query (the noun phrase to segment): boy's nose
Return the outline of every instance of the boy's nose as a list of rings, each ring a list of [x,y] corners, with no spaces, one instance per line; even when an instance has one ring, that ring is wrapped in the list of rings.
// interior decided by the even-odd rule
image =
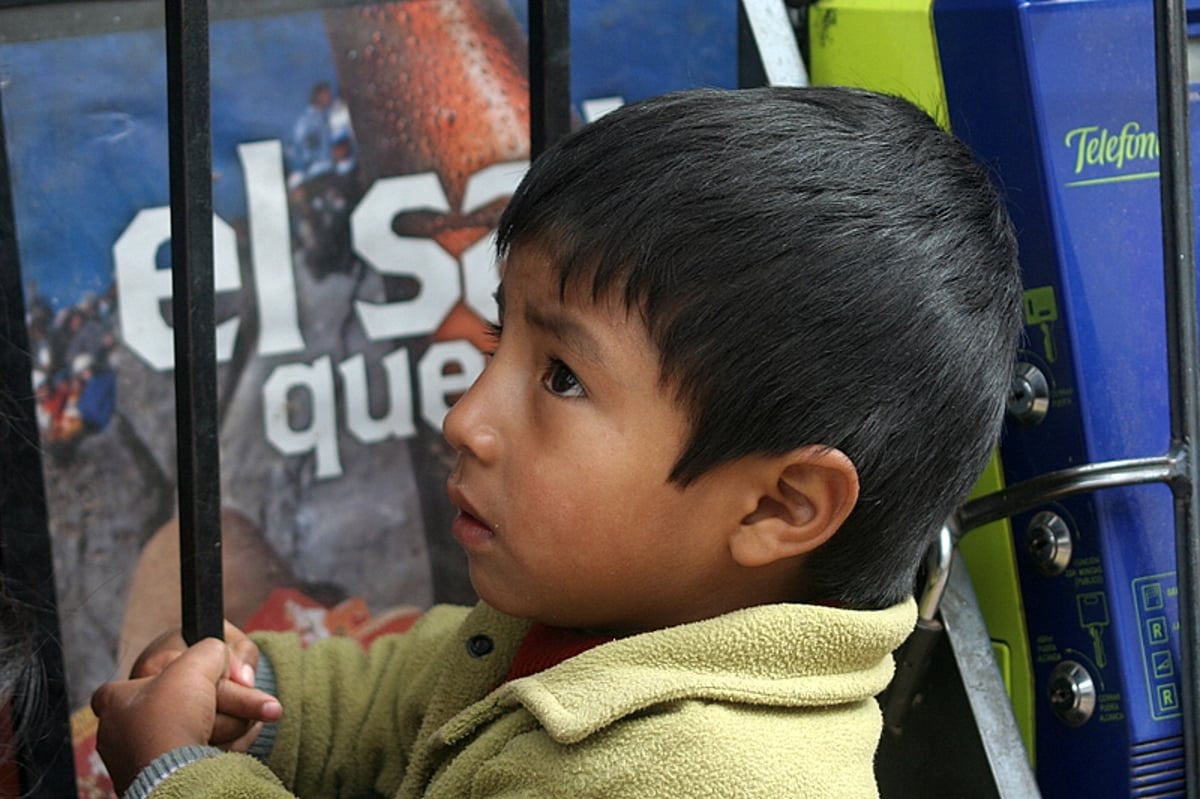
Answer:
[[[469,455],[483,462],[493,461],[498,453],[499,442],[498,433],[490,420],[495,412],[485,397],[489,370],[485,370],[469,390],[451,407],[443,422],[443,434],[448,443],[461,455]]]

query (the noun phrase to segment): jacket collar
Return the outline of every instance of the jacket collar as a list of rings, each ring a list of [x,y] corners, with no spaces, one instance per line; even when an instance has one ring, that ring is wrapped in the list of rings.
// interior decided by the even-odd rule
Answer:
[[[880,611],[857,611],[808,605],[769,605],[740,610],[711,619],[622,638],[590,649],[545,671],[507,683],[449,721],[438,734],[446,743],[470,733],[475,727],[518,705],[527,709],[556,741],[569,744],[583,739],[623,717],[661,703],[693,699],[789,708],[814,707],[855,702],[873,697],[884,689],[895,671],[891,654],[914,628],[916,604],[911,600]],[[497,624],[509,618],[487,607],[497,618]]]

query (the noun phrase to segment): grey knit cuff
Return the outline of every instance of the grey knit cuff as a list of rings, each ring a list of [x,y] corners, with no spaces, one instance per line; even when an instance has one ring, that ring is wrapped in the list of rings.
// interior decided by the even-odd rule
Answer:
[[[267,763],[275,745],[278,723],[265,723],[247,753],[263,763]],[[277,689],[274,670],[269,658],[264,654],[260,653],[257,668],[255,674],[255,687],[273,696],[277,696]]]
[[[175,771],[189,764],[212,756],[221,754],[221,750],[211,746],[189,745],[171,750],[157,758],[141,771],[123,795],[123,799],[147,799],[155,788]]]

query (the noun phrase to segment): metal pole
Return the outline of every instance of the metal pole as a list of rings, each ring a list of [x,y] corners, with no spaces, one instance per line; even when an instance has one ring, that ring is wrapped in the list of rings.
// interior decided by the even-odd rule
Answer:
[[[1156,71],[1160,152],[1160,172],[1171,433],[1172,450],[1181,453],[1181,475],[1171,483],[1175,501],[1176,561],[1179,597],[1183,727],[1187,797],[1200,798],[1198,763],[1197,699],[1200,695],[1200,657],[1196,611],[1200,600],[1200,499],[1193,485],[1199,470],[1197,444],[1200,428],[1200,412],[1197,401],[1197,370],[1200,366],[1200,347],[1197,336],[1197,306],[1188,106],[1187,102],[1186,11],[1184,0],[1155,0],[1154,7]]]
[[[941,617],[977,728],[998,796],[1002,799],[1039,799],[1041,794],[1015,718],[1006,688],[995,659],[986,625],[967,570],[960,553],[955,549],[941,608]]]
[[[214,297],[208,0],[165,0],[171,213],[177,443],[183,633],[188,643],[222,635],[223,625]]]
[[[1102,489],[1161,482],[1172,485],[1183,477],[1182,452],[1174,451],[1166,455],[1110,461],[1071,467],[1037,476],[967,502],[955,513],[954,524],[956,539],[978,527],[1025,512],[1046,503]]]
[[[535,158],[556,141],[570,132],[571,125],[569,0],[529,0],[529,49],[531,158]]]

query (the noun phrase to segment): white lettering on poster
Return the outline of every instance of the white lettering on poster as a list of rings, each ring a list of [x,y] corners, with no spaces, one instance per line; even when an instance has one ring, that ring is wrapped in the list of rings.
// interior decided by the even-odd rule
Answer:
[[[311,366],[297,363],[281,366],[272,371],[263,386],[264,425],[268,440],[285,455],[299,455],[316,452],[316,477],[321,479],[339,476],[343,473],[338,449],[333,376],[329,356],[321,356]],[[294,427],[288,416],[290,408],[306,407],[312,410],[306,426]],[[294,400],[293,394],[302,391],[308,394],[308,403]]]
[[[281,354],[304,350],[304,343],[297,316],[298,307],[290,240],[290,225],[283,165],[283,149],[278,139],[239,145],[238,152],[245,178],[248,210],[251,257],[260,327],[258,350],[260,355]]]
[[[402,345],[382,358],[377,369],[361,353],[345,359],[335,368],[327,354],[307,363],[285,363],[273,369],[262,386],[264,435],[284,455],[314,455],[319,480],[342,475],[338,438],[338,378],[344,403],[341,412],[347,432],[364,445],[416,435],[415,395],[421,397],[420,417],[438,430],[454,398],[468,388],[484,367],[484,356],[466,340],[433,342],[418,362],[413,386],[408,348]],[[460,299],[483,318],[494,320],[497,277],[493,261],[494,233],[480,238],[457,259],[432,239],[401,236],[392,229],[397,214],[414,211],[451,212],[438,176],[432,172],[380,179],[370,187],[350,216],[351,245],[371,269],[385,274],[412,276],[420,286],[414,298],[386,303],[355,302],[355,313],[368,339],[375,341],[427,336],[433,334]],[[238,154],[246,181],[250,264],[258,322],[257,353],[263,357],[304,351],[305,341],[300,323],[282,145],[277,139],[239,145]],[[115,277],[120,298],[122,336],[127,346],[159,372],[174,368],[173,337],[161,308],[172,297],[171,270],[157,268],[158,251],[170,241],[170,208],[162,207],[140,211],[114,244]],[[468,214],[511,195],[528,167],[528,161],[487,166],[469,178],[462,203]],[[217,292],[241,291],[236,237],[230,225],[214,215],[214,285]],[[217,325],[217,358],[222,363],[231,358],[240,322],[236,317]],[[370,408],[370,377],[381,372],[386,382],[387,407]]]
[[[157,269],[156,260],[159,249],[171,239],[170,207],[157,207],[140,211],[114,244],[114,270],[120,298],[120,320],[125,344],[159,372],[174,367],[173,335],[162,314],[160,303],[172,297],[172,271]],[[232,227],[214,215],[213,246],[214,289],[216,293],[241,290],[236,240]],[[236,318],[217,325],[216,352],[218,362],[225,362],[231,357],[239,323]]]
[[[424,335],[432,332],[460,298],[456,260],[433,240],[397,235],[392,229],[392,221],[399,212],[425,210],[446,213],[450,208],[437,176],[431,172],[383,179],[372,185],[351,216],[351,234],[355,249],[375,270],[392,275],[412,275],[420,284],[419,294],[411,300],[382,304],[357,301],[355,307],[361,324],[371,340]]]
[[[385,356],[382,361],[388,384],[388,410],[378,419],[371,415],[369,404],[368,381],[366,358],[360,353],[345,360],[338,366],[345,392],[347,430],[360,442],[366,444],[381,442],[391,437],[402,438],[413,437],[416,433],[413,417],[412,400],[409,376],[409,357],[407,349],[400,348]]]

